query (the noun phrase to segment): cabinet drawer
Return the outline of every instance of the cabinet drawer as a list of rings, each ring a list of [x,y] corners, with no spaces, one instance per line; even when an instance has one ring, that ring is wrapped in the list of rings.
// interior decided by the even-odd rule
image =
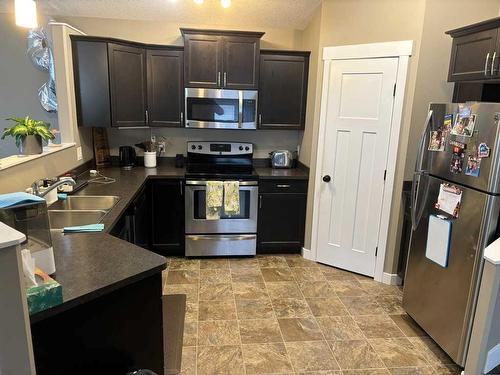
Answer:
[[[307,194],[308,181],[302,180],[295,180],[283,179],[281,180],[276,180],[260,181],[259,185],[259,189],[260,193],[302,193]]]

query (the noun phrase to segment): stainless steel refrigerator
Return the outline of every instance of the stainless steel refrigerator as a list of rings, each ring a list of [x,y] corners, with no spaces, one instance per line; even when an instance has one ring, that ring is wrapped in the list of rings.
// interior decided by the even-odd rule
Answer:
[[[464,366],[470,336],[483,263],[483,252],[485,247],[498,237],[498,223],[500,208],[500,103],[433,104],[429,108],[424,133],[420,141],[412,189],[412,231],[404,286],[403,305],[406,311],[438,344],[457,364]],[[450,189],[460,197],[449,196]],[[450,211],[450,202],[456,209]]]

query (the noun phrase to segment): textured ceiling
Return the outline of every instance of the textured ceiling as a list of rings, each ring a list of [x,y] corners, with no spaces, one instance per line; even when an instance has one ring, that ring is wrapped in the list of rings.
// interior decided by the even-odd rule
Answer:
[[[227,9],[222,8],[219,0],[205,0],[203,4],[199,5],[190,0],[37,0],[39,12],[52,16],[75,16],[143,20],[162,20],[169,22],[192,24],[236,26],[257,26],[277,28],[303,29],[307,24],[314,11],[322,0],[232,0],[232,6]],[[0,11],[12,11],[14,0],[0,0]]]

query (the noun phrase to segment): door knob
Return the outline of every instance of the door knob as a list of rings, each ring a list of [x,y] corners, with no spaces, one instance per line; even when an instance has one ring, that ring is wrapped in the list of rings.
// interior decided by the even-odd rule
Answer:
[[[328,183],[329,182],[331,181],[331,177],[328,175],[326,175],[323,177],[323,181]]]

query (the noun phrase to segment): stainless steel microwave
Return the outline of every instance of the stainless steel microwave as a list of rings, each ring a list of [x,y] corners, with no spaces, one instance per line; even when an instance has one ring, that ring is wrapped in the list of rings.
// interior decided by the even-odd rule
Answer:
[[[258,92],[255,90],[235,90],[217,89],[185,88],[185,119],[187,128],[204,128],[227,129],[244,129],[251,130],[257,128],[257,102]]]

